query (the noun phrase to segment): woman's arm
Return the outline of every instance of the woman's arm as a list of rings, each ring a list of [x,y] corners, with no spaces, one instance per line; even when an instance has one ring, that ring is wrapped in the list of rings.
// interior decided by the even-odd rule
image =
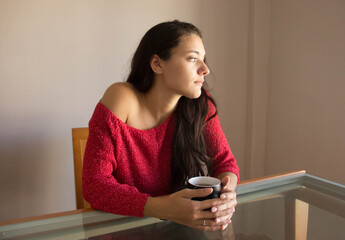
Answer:
[[[214,176],[221,180],[222,186],[222,193],[220,198],[226,200],[226,203],[219,205],[215,207],[217,211],[223,212],[227,212],[228,214],[224,216],[219,220],[225,222],[230,221],[231,223],[231,218],[235,210],[235,207],[237,203],[235,190],[239,179],[239,169],[228,143],[219,121],[218,114],[215,117],[208,121],[205,127],[205,139],[207,144],[208,150],[209,155],[212,161],[213,172],[213,176]],[[209,102],[209,112],[208,116],[212,116],[212,115],[216,110],[213,104]]]
[[[212,175],[220,179],[227,175],[231,178],[231,185],[234,191],[236,186],[239,179],[239,169],[235,157],[234,157],[220,123],[218,115],[209,120],[206,124],[204,132],[206,144],[207,144],[208,155],[210,156],[212,163],[213,171]],[[209,112],[207,117],[211,117],[216,110],[213,104],[209,101]]]
[[[138,106],[138,102],[136,94],[130,84],[126,83],[115,83],[108,88],[101,99],[101,103],[98,104],[89,123],[89,135],[85,151],[83,169],[83,195],[93,208],[116,214],[136,216],[142,217],[143,213],[144,205],[149,194],[140,192],[136,186],[120,183],[114,175],[117,169],[118,158],[117,160],[114,153],[117,147],[115,138],[121,138],[121,131],[118,130],[118,121],[114,119],[114,115],[123,122],[126,122],[130,111],[135,111]]]
[[[117,160],[114,155],[114,148],[115,148],[112,137],[116,133],[111,133],[116,130],[116,126],[114,122],[107,120],[111,117],[110,112],[105,110],[107,109],[100,104],[98,104],[92,117],[89,124],[89,135],[86,146],[83,165],[82,184],[83,197],[90,203],[91,207],[97,209],[115,214],[137,216],[142,217],[145,203],[149,194],[141,193],[135,186],[131,186],[119,183],[113,174],[117,167]]]

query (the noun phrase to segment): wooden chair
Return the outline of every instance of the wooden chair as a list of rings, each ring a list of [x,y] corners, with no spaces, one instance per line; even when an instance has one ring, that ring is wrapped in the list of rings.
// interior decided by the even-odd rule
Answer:
[[[75,179],[76,197],[76,201],[77,209],[90,208],[90,204],[83,198],[82,191],[82,169],[85,149],[87,140],[89,134],[89,130],[86,126],[85,128],[72,128],[73,149],[74,157],[74,163]]]

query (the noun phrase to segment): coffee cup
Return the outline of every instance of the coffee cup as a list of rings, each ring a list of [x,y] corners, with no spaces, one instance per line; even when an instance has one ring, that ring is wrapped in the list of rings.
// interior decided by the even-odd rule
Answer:
[[[219,198],[221,193],[221,181],[218,179],[213,177],[205,176],[198,176],[189,179],[187,184],[187,188],[192,189],[211,188],[213,189],[212,193],[210,195],[203,197],[197,197],[191,199],[193,200],[202,201],[204,200],[216,198]]]

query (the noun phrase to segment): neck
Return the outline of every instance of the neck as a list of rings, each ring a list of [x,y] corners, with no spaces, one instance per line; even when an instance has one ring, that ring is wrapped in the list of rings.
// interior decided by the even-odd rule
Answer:
[[[170,116],[174,111],[181,96],[164,87],[160,82],[162,82],[156,80],[155,83],[148,93],[147,93],[143,96],[143,100],[147,109],[152,117],[158,122],[162,122]]]

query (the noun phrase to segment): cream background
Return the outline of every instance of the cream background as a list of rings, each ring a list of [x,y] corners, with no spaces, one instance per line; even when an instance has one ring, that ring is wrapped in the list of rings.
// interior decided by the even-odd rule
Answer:
[[[344,170],[345,166],[345,113],[343,105],[345,101],[345,2],[340,0],[236,0],[187,0],[112,1],[80,0],[71,1],[61,0],[0,0],[0,220],[5,220],[75,209],[74,180],[71,128],[86,126],[96,104],[107,87],[114,82],[125,80],[130,58],[142,36],[152,26],[163,21],[177,19],[193,22],[203,31],[208,61],[215,77],[209,79],[218,103],[222,126],[240,166],[242,179],[304,168],[310,173],[345,184]]]

